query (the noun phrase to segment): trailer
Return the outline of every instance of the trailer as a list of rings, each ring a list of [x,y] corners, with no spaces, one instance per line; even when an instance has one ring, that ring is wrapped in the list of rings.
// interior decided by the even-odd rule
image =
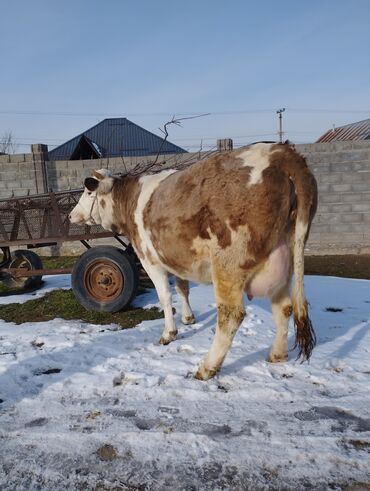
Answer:
[[[136,295],[139,281],[139,262],[128,240],[103,229],[100,225],[70,224],[68,215],[76,205],[82,193],[81,189],[21,197],[14,197],[0,200],[0,252],[0,281],[9,288],[31,290],[41,286],[43,275],[72,274],[72,288],[78,302],[89,310],[116,312],[126,307]],[[42,258],[31,249],[60,244],[72,241],[80,241],[87,249],[76,261],[73,268],[43,269]],[[92,247],[89,241],[102,238],[111,238],[117,241],[118,247],[101,245]]]

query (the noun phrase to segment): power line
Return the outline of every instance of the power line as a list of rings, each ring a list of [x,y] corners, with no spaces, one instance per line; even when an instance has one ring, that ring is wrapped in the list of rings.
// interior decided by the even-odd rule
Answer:
[[[338,109],[320,109],[298,108],[288,108],[286,109],[290,112],[301,113],[318,113],[337,114],[335,113],[341,114],[339,113],[348,114],[370,114],[370,109],[366,110],[362,110]]]
[[[56,142],[54,145],[50,143],[50,146],[58,146],[68,141],[69,140],[63,139],[33,138],[25,139],[26,138],[13,138],[16,145],[20,146],[24,146],[34,144],[35,142]],[[188,145],[193,141],[195,145],[202,141],[213,141],[217,140],[221,136],[217,135],[212,137],[205,137],[197,136],[185,138],[171,138],[171,143],[180,142],[189,142]],[[279,134],[278,132],[271,132],[269,133],[264,133],[244,135],[227,135],[231,138],[235,140],[240,139],[257,138],[264,137],[270,137],[275,136]],[[317,135],[319,132],[307,131],[284,131],[284,133],[291,135]]]
[[[24,146],[34,144],[36,141],[41,142],[58,142],[54,145],[50,143],[50,146],[58,146],[69,140],[41,138],[18,138],[13,138],[16,145],[20,146]],[[199,136],[184,138],[175,138],[171,139],[171,142],[182,142],[180,141],[189,142],[195,142],[196,145],[201,141],[214,141],[218,139],[219,135],[218,136],[208,137],[203,137]],[[272,136],[276,136],[276,132],[269,132],[271,133],[266,133],[243,135],[231,135],[230,138],[237,139],[255,138]]]
[[[134,113],[122,111],[121,113],[113,113],[107,112],[103,113],[81,112],[50,111],[26,110],[0,110],[0,114],[15,115],[46,116],[63,116],[94,117],[125,117],[121,115],[144,117],[145,116],[172,116],[176,113],[176,117],[193,117],[201,113],[204,115],[226,115],[262,113],[268,113],[274,111],[274,109],[253,109],[255,110],[222,111],[208,112],[198,111],[185,113],[176,111],[156,113],[155,112],[149,113]]]
[[[36,141],[40,141],[45,142],[43,141],[57,142],[57,143],[61,142],[63,143],[69,141],[69,139],[48,138],[38,137],[37,138],[31,137],[14,137],[11,139],[21,142],[25,143],[32,140],[32,144]],[[221,135],[216,135],[214,136],[203,137],[201,136],[197,136],[182,138],[172,138],[171,141],[184,141],[207,140],[217,140]],[[263,133],[244,135],[231,135],[230,138],[251,138],[256,137],[276,135],[276,132],[271,132],[269,133]]]
[[[34,116],[66,116],[89,117],[123,117],[122,114],[129,116],[147,117],[152,116],[167,116],[175,114],[178,117],[182,116],[191,117],[200,113],[207,113],[207,115],[230,115],[247,114],[272,113],[276,111],[276,108],[265,108],[263,109],[248,109],[236,110],[214,111],[203,111],[185,112],[185,113],[177,111],[165,112],[158,112],[136,113],[123,111],[119,113],[105,112],[85,112],[63,111],[51,111],[29,110],[0,110],[0,114],[9,115],[19,115],[23,116],[27,115]],[[370,109],[338,109],[318,108],[299,108],[289,107],[285,109],[290,112],[299,113],[322,113],[333,114],[337,113],[352,114],[370,114]]]
[[[62,144],[70,140],[70,138],[55,138],[33,137],[13,137],[12,140],[14,140],[17,145],[30,145],[36,142],[55,142],[55,146],[56,145]],[[200,141],[217,140],[221,135],[216,135],[214,136],[209,136],[205,137],[201,136],[195,136],[183,138],[171,138],[171,142],[178,142],[185,141],[183,142]],[[271,132],[267,133],[263,133],[242,135],[229,135],[229,137],[233,139],[254,138],[262,137],[275,136],[278,132]],[[317,135],[318,131],[295,131],[285,130],[285,133],[289,133],[289,135]]]
[[[38,138],[28,137],[12,137],[12,140],[17,141],[22,141],[20,142],[27,140],[32,140],[33,142],[37,141],[41,141],[59,142],[64,142],[68,141],[66,139],[50,138],[42,138],[36,137]]]

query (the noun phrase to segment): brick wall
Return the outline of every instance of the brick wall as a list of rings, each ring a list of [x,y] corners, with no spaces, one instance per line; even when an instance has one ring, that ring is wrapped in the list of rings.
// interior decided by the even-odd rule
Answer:
[[[338,142],[297,145],[297,150],[305,156],[318,181],[319,195],[319,205],[307,246],[307,252],[311,254],[323,254],[370,253],[370,140],[360,142]],[[141,162],[143,158],[119,158],[79,161],[43,161],[43,155],[35,148],[33,154],[0,155],[0,199],[9,197],[13,194],[17,196],[41,193],[47,187],[56,190],[75,189],[81,187],[84,179],[95,168],[109,168],[115,173],[123,172]],[[189,154],[178,154],[174,156],[166,156],[166,166],[170,166],[189,158]],[[73,249],[74,254],[80,250],[75,244],[65,244],[62,250],[66,252]],[[145,162],[150,162],[155,158],[145,157]],[[43,179],[43,164],[47,182]],[[195,159],[200,155],[196,153],[191,155]]]

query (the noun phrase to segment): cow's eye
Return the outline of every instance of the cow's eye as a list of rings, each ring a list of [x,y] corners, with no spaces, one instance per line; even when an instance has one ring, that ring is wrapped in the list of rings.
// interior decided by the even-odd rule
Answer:
[[[90,195],[93,193],[91,192],[86,193],[89,195]]]

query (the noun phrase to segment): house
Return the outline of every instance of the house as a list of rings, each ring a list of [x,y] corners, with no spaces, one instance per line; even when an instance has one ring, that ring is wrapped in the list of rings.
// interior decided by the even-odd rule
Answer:
[[[148,131],[132,122],[126,118],[108,118],[61,145],[49,151],[49,160],[71,160],[92,159],[106,157],[129,156],[142,156],[155,155],[160,151],[161,154],[185,153],[187,151],[180,147]]]
[[[317,141],[318,143],[327,142],[337,141],[360,140],[370,140],[370,118],[365,120],[361,121],[336,128],[328,131],[320,137]]]

